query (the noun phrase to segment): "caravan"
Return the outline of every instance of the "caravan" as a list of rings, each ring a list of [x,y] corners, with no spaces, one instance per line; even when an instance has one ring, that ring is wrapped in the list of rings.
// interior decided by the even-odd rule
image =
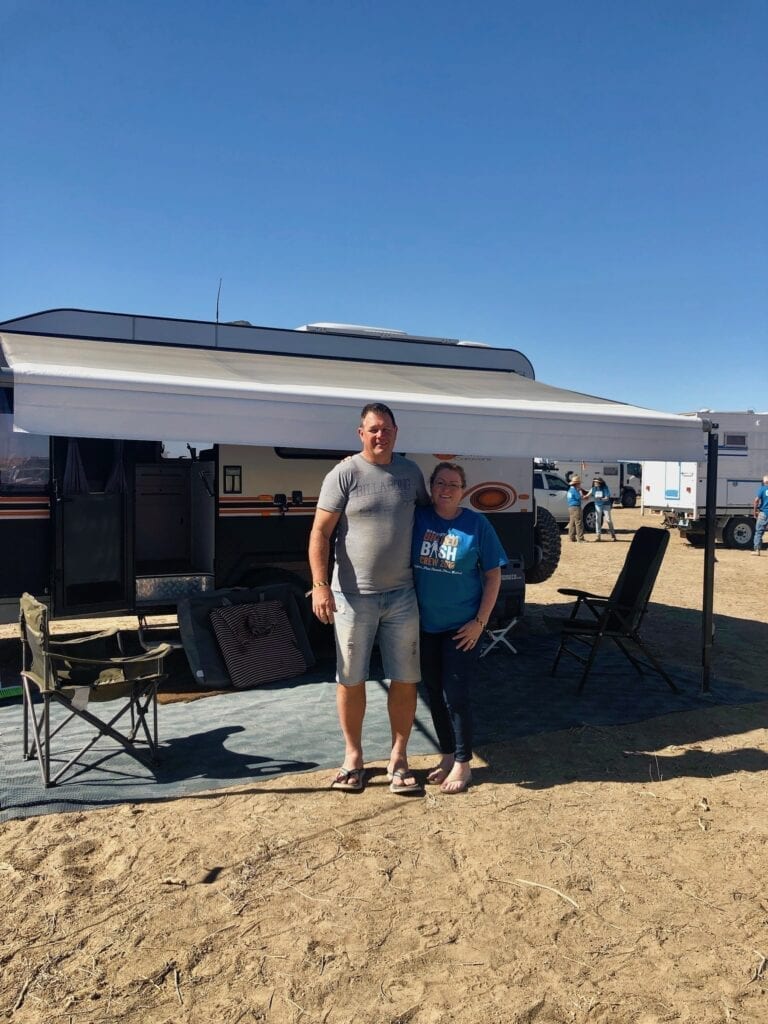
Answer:
[[[410,398],[407,379],[428,366],[433,380],[441,372],[533,377],[531,365],[521,353],[372,329],[325,324],[287,332],[242,325],[202,324],[63,310],[36,315],[0,325],[8,365],[0,385],[0,620],[17,619],[19,595],[25,590],[45,598],[56,617],[90,616],[172,609],[180,598],[220,588],[286,582],[300,595],[308,587],[307,544],[320,487],[327,470],[357,447],[356,416],[367,397],[379,397],[387,364],[402,394],[391,401],[399,418]],[[454,438],[447,438],[446,451],[406,453],[429,475],[437,459],[460,460],[468,478],[464,503],[488,514],[509,554],[518,556],[520,584],[547,579],[556,569],[560,548],[557,528],[544,509],[535,520],[531,457],[459,453]],[[236,425],[217,416],[216,405],[206,421],[204,400],[178,411],[179,396],[192,379],[211,403],[227,397],[234,381],[248,377],[252,387],[256,370],[267,384],[279,377],[295,384],[288,403],[268,409],[262,435],[272,443],[232,443],[249,436],[255,404],[237,409]],[[353,384],[365,398],[353,399],[340,422],[332,422],[324,403],[334,387],[352,388],[343,374],[361,370]],[[29,368],[35,358],[55,366],[56,383],[48,383],[40,401],[25,391],[34,375]],[[118,407],[128,375],[140,381],[133,394],[139,407],[122,417]],[[403,412],[401,436],[406,448],[424,441]],[[77,380],[80,372],[89,381],[98,373],[105,381],[99,394]],[[29,434],[26,417],[41,431]],[[50,413],[53,393],[60,409]]]
[[[699,413],[718,425],[718,469],[716,491],[716,519],[718,539],[727,547],[746,550],[752,548],[755,528],[753,502],[764,473],[768,472],[768,413],[742,412],[714,412],[706,410]],[[705,541],[705,512],[707,477],[707,463],[702,461],[648,461],[643,463],[643,479],[642,500],[643,510],[660,514],[666,526],[675,529],[693,546],[703,546]]]

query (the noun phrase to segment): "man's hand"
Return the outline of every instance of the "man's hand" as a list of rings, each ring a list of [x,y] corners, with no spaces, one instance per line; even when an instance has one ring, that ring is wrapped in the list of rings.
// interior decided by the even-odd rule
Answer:
[[[336,610],[335,601],[330,586],[313,587],[312,594],[312,607],[314,615],[323,623],[333,624],[334,619],[334,614]]]

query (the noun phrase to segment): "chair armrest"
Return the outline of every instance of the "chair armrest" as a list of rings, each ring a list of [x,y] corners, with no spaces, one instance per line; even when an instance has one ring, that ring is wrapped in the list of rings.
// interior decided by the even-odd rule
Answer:
[[[608,598],[603,596],[597,595],[586,591],[568,588],[560,588],[557,592],[566,596],[571,596],[581,598],[590,598],[598,600],[608,600]]]
[[[162,660],[172,651],[171,645],[163,644],[136,655],[94,659],[77,657],[67,653],[63,653],[46,649],[43,653],[50,658],[65,661],[72,665],[115,667],[123,665],[134,665],[146,662]]]

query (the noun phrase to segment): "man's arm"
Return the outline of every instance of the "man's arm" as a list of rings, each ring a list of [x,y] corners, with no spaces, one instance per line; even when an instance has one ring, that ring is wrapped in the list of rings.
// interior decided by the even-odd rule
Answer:
[[[321,622],[333,623],[333,614],[336,610],[328,576],[328,572],[331,537],[341,516],[341,512],[331,512],[317,507],[310,536],[308,557],[312,576],[312,610]]]

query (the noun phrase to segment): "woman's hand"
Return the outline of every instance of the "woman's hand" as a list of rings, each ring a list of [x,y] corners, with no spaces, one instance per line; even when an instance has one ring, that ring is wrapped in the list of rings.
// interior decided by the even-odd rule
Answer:
[[[469,651],[475,647],[481,638],[485,628],[481,622],[476,619],[473,619],[463,625],[452,638],[457,641],[456,646],[458,650]]]
[[[320,622],[328,624],[332,624],[334,620],[334,614],[336,610],[335,602],[332,591],[328,585],[323,586],[313,586],[312,593],[312,606],[313,612]]]

